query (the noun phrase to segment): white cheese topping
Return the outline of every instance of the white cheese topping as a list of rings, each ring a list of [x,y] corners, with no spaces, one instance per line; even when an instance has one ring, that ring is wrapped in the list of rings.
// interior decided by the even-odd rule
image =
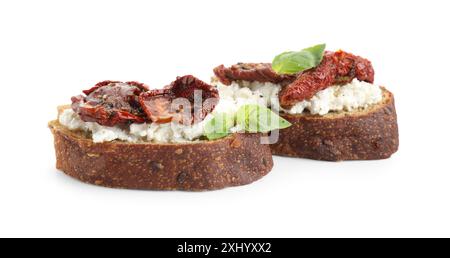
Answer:
[[[220,96],[220,100],[218,105],[214,111],[217,112],[222,112],[235,113],[242,105],[251,104],[257,104],[270,107],[278,106],[278,93],[281,87],[278,85],[270,83],[253,83],[241,81],[239,84],[235,82],[228,86],[220,83],[216,84]]]
[[[352,82],[341,86],[332,86],[316,93],[311,99],[302,101],[296,104],[290,109],[282,109],[279,104],[278,94],[281,89],[280,85],[266,82],[266,83],[242,81],[234,82],[228,86],[224,85],[219,82],[216,84],[221,98],[230,99],[226,101],[232,103],[231,99],[234,99],[234,104],[247,102],[260,104],[270,107],[275,111],[282,111],[291,114],[300,114],[307,111],[312,114],[324,115],[332,112],[351,111],[360,108],[366,108],[371,105],[376,104],[382,101],[382,91],[380,87],[372,84],[354,79]],[[229,108],[233,108],[231,104]]]
[[[128,130],[120,128],[117,126],[112,127],[102,126],[94,122],[85,122],[80,119],[80,117],[70,108],[63,111],[59,117],[59,122],[71,130],[79,130],[92,133],[92,138],[95,143],[119,140],[130,142],[136,142],[145,141],[163,143],[176,143],[194,141],[199,139],[203,134],[205,123],[211,119],[213,115],[208,115],[202,122],[188,126],[180,124],[175,122],[162,124],[153,123],[147,124],[131,124]]]

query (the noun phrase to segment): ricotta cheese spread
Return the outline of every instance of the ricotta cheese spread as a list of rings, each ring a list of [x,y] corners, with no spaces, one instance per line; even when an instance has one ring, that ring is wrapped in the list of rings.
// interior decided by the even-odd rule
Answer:
[[[279,85],[267,82],[264,83],[243,81],[233,82],[228,86],[219,82],[215,83],[219,91],[220,97],[226,99],[226,102],[234,102],[235,106],[241,103],[250,103],[263,105],[271,108],[272,110],[292,114],[300,114],[307,111],[312,114],[323,115],[333,112],[350,111],[361,108],[366,108],[371,105],[376,104],[382,101],[382,92],[381,88],[373,84],[355,79],[349,84],[332,86],[318,92],[310,99],[299,102],[289,109],[284,109],[280,107],[278,97],[281,86]],[[230,104],[229,108],[233,108]]]
[[[117,126],[112,127],[102,126],[95,122],[85,122],[80,119],[79,115],[75,113],[72,109],[68,108],[61,113],[59,117],[59,123],[65,126],[70,130],[80,130],[86,132],[90,132],[92,135],[92,139],[95,143],[106,142],[116,140],[120,140],[128,142],[139,142],[144,141],[162,143],[177,143],[194,141],[199,139],[203,135],[204,129],[204,125],[213,117],[210,113],[202,122],[191,125],[184,125],[174,122],[161,124],[155,123],[131,124],[128,129],[124,129]]]

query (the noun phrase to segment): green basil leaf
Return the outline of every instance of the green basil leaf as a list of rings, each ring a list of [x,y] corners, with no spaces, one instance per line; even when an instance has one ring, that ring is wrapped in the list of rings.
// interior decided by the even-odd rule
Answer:
[[[272,69],[279,74],[293,74],[309,69],[313,68],[320,64],[323,58],[324,52],[327,44],[320,44],[298,51],[294,51],[284,52],[278,55],[273,59],[272,64]]]
[[[266,133],[278,129],[283,129],[292,125],[286,120],[278,115],[268,108],[258,105],[253,104],[249,104],[243,106],[238,109],[236,116],[236,122],[239,128],[243,128],[246,132],[255,133],[259,132]]]
[[[205,124],[204,131],[205,136],[210,140],[213,140],[225,137],[230,133],[229,131],[231,127],[233,127],[235,123],[235,116],[228,113],[218,113],[213,115],[215,116]]]
[[[228,113],[220,113],[214,114],[214,117],[205,124],[204,131],[204,135],[210,140],[220,139],[229,135],[232,127],[236,125],[240,130],[251,133],[266,133],[278,129],[283,129],[291,126],[291,123],[279,116],[268,108],[254,104],[248,104],[240,107],[236,113],[236,115],[232,115]]]

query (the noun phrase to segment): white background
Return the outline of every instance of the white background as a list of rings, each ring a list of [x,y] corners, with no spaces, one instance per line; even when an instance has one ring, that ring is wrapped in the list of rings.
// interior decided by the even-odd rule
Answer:
[[[450,236],[450,191],[448,102],[450,93],[449,6],[448,1],[248,1],[54,1],[0,1],[0,20],[1,156],[0,167],[0,236],[72,236],[225,237],[351,237]],[[334,163],[274,157],[275,167],[269,175],[254,184],[219,191],[198,193],[115,190],[83,184],[56,171],[52,137],[46,123],[55,118],[57,105],[69,102],[71,96],[101,80],[139,80],[157,89],[170,82],[178,75],[193,74],[208,81],[213,67],[222,63],[229,65],[238,61],[269,61],[282,51],[299,49],[322,42],[327,43],[330,50],[343,49],[369,58],[374,63],[377,84],[388,86],[396,96],[400,130],[400,150],[390,160]]]

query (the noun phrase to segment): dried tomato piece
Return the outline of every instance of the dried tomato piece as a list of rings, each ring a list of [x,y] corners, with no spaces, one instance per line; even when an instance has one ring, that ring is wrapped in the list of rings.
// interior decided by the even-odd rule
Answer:
[[[88,95],[94,91],[104,86],[115,83],[122,83],[119,81],[106,80],[101,82],[100,82],[95,85],[90,89],[86,90],[83,91],[84,94]],[[129,81],[125,83],[131,86],[135,86],[142,90],[143,91],[148,91],[149,89],[149,88],[146,84],[135,81]]]
[[[334,57],[336,64],[337,70],[337,74],[335,84],[339,84],[338,82],[345,84],[351,82],[355,78],[361,81],[365,81],[373,84],[374,78],[374,70],[372,65],[370,61],[364,58],[340,50],[334,53]]]
[[[174,112],[171,112],[171,104],[173,99],[173,95],[170,90],[162,89],[156,89],[141,94],[139,97],[139,101],[144,111],[150,119],[151,121],[159,123],[166,123],[172,121],[173,115],[174,117]]]
[[[188,100],[192,104],[193,104],[191,112],[193,116],[193,122],[199,122],[203,120],[207,115],[213,111],[219,100],[219,95],[218,90],[214,87],[210,85],[191,75],[185,75],[187,76],[178,77],[169,87],[177,99],[178,98],[184,98]],[[196,92],[200,93],[202,94],[196,94]],[[186,119],[186,116],[183,117]]]
[[[154,90],[141,94],[139,99],[140,103],[148,117],[154,122],[163,123],[174,121],[184,124],[191,124],[201,121],[214,109],[218,102],[219,95],[217,89],[191,75],[187,75],[182,77],[177,77],[177,79],[163,89]]]
[[[343,51],[331,52],[327,51],[324,56],[322,62],[316,67],[300,74],[296,80],[282,89],[279,95],[280,103],[283,108],[289,108],[298,102],[312,98],[317,92],[334,85],[342,85],[350,82],[355,78],[361,81],[365,81],[371,83],[374,81],[374,71],[370,61],[361,57]]]
[[[138,98],[141,93],[148,89],[146,85],[136,82],[131,82],[127,83],[115,81],[104,81],[97,84],[91,89],[83,91],[86,95],[86,96],[79,95],[79,96],[72,97],[72,108],[80,117],[84,122],[96,122],[101,125],[107,126],[124,125],[132,123],[142,123],[146,121],[146,116],[141,107]]]
[[[230,85],[232,81],[240,80],[247,81],[269,82],[283,85],[291,82],[296,79],[296,75],[281,75],[276,73],[272,68],[271,63],[238,63],[227,68],[223,65],[218,66],[213,70],[216,76],[222,83],[226,85]]]
[[[194,102],[195,91],[200,91],[202,99],[217,98],[219,97],[218,91],[216,88],[210,85],[191,75],[187,75],[185,76],[179,77],[167,87],[170,89],[177,98],[187,98],[190,102]]]

